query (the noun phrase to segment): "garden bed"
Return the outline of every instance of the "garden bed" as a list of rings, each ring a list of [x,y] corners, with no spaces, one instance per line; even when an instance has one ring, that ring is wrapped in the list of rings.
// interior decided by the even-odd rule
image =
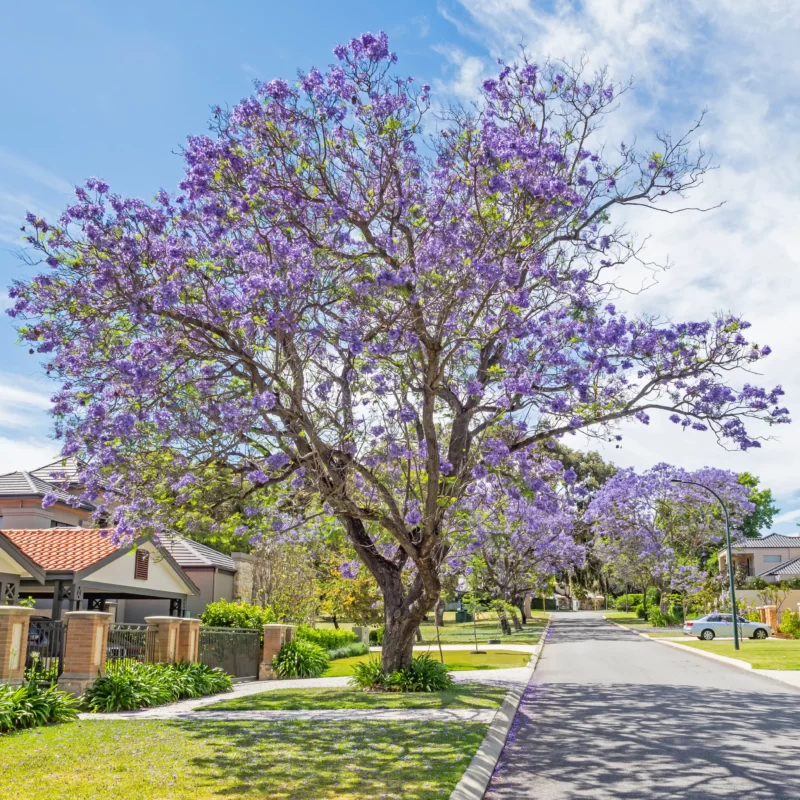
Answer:
[[[200,719],[196,722],[136,721],[91,721],[19,733],[4,739],[0,784],[1,796],[33,800],[88,800],[95,797],[123,800],[207,800],[214,798],[307,800],[395,798],[405,800],[439,800],[449,796],[484,737],[487,726],[479,723],[393,722],[213,722]]]
[[[453,689],[439,692],[421,693],[377,692],[366,692],[355,689],[338,688],[280,689],[254,694],[201,707],[197,711],[291,710],[388,708],[395,709],[441,709],[452,708],[495,709],[500,707],[507,692],[506,687],[469,682],[456,685]]]

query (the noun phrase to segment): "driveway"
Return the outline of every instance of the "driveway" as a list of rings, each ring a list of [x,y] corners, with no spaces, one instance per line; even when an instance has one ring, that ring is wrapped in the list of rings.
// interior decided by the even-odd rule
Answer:
[[[600,613],[555,614],[550,638],[519,711],[485,800],[575,800],[589,798],[640,800],[662,798],[739,798],[772,800],[800,798],[800,691],[766,678],[631,634],[603,620]]]

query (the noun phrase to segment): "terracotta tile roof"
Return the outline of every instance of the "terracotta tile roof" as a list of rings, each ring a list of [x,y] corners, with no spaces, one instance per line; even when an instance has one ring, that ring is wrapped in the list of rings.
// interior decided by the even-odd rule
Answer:
[[[117,550],[118,546],[113,543],[111,536],[112,531],[107,529],[63,528],[51,528],[47,529],[1,529],[0,534],[6,537],[33,561],[45,570],[60,571],[79,571],[99,561]]]

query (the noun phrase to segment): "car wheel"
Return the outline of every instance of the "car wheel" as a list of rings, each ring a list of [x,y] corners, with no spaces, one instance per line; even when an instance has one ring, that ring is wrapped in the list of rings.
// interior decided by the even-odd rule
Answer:
[[[765,639],[769,636],[765,629],[758,629],[754,631],[753,638],[756,639]]]
[[[700,637],[702,640],[709,641],[713,640],[715,636],[715,632],[710,629],[705,629],[701,632]]]

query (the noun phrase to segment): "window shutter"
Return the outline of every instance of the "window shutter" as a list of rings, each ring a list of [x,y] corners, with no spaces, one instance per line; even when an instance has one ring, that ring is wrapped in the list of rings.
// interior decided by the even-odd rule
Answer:
[[[135,564],[134,579],[147,580],[148,576],[149,560],[149,552],[139,548],[135,553]]]

